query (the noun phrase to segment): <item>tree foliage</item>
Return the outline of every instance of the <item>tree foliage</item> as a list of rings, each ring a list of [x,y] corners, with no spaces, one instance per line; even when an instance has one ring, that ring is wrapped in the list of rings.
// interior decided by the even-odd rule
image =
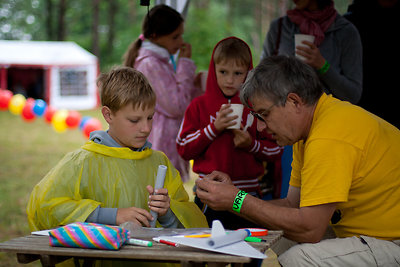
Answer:
[[[101,70],[105,70],[114,65],[121,64],[123,55],[129,44],[140,35],[142,21],[148,9],[140,5],[138,0],[0,0],[0,39],[11,40],[57,40],[74,41],[92,53],[98,56],[100,62]],[[190,2],[189,12],[185,21],[185,40],[192,44],[193,58],[200,70],[207,70],[213,46],[222,38],[233,35],[243,39],[250,45],[253,54],[254,64],[258,63],[263,41],[271,20],[281,15],[292,5],[290,0],[221,0],[217,1],[207,0],[195,0]],[[349,0],[338,0],[335,7],[343,13],[347,8]],[[151,5],[155,4],[151,0]]]

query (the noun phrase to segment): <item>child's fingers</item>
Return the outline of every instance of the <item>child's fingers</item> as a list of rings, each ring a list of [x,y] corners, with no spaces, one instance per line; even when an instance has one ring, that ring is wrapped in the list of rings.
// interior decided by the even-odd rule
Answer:
[[[149,226],[149,221],[153,219],[151,215],[147,210],[135,207],[131,207],[127,208],[118,208],[117,212],[117,216],[116,221],[118,225],[127,221],[131,221],[139,223],[145,226]]]
[[[157,200],[152,200],[148,202],[148,203],[150,210],[151,210],[155,212],[161,216],[165,215],[168,210],[170,206],[170,200],[168,196],[160,195],[154,195],[152,196],[157,197]]]
[[[160,189],[155,189],[155,193],[153,194],[158,195],[168,195],[168,189],[164,188],[158,188]]]
[[[148,201],[149,208],[157,212],[158,211],[154,209],[160,208],[162,209],[169,208],[170,203],[170,199],[168,195],[151,195],[149,198],[149,203]]]
[[[225,104],[221,105],[220,111],[218,112],[220,112],[222,116],[226,116],[228,114],[233,112],[233,110],[230,105],[231,104]]]
[[[152,218],[150,217],[149,219],[148,217],[141,214],[138,214],[135,218],[137,222],[141,224],[141,225],[146,227],[150,227],[150,223],[149,222]]]
[[[151,185],[147,185],[146,188],[150,195],[152,195],[154,193],[154,189]]]
[[[170,199],[167,193],[166,195],[163,194],[158,194],[156,195],[150,195],[149,198],[149,203],[152,203],[152,205],[154,205],[156,204],[153,204],[154,201],[154,203],[158,202],[168,202],[169,204]]]

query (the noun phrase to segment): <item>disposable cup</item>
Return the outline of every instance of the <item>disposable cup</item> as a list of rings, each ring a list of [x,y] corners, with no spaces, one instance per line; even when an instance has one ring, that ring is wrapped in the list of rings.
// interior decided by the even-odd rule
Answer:
[[[315,36],[311,35],[303,34],[295,34],[295,50],[297,46],[302,46],[309,47],[302,43],[304,41],[308,41],[312,43],[314,42]],[[302,56],[295,53],[295,56],[300,59],[303,60],[305,60],[306,59]]]
[[[233,121],[235,121],[235,124],[231,126],[227,127],[227,129],[240,129],[241,124],[242,116],[244,105],[242,104],[231,104],[230,107],[233,111],[230,114],[230,116],[234,116],[236,115],[239,117]]]

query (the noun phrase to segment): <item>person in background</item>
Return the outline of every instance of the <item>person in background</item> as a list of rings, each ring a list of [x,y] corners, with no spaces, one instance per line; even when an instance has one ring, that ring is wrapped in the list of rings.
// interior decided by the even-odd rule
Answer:
[[[184,32],[184,21],[181,15],[174,9],[166,5],[157,5],[149,11],[144,20],[142,26],[142,34],[130,46],[124,56],[124,65],[133,67],[143,73],[147,78],[154,89],[157,96],[157,101],[155,109],[153,130],[149,138],[153,145],[153,148],[164,152],[178,170],[184,182],[189,180],[189,162],[182,159],[179,155],[176,150],[175,140],[185,111],[191,100],[202,93],[200,83],[201,77],[195,74],[196,68],[194,63],[191,59],[191,45],[183,40],[182,36]],[[174,56],[179,50],[179,57],[176,62]]]
[[[81,148],[66,155],[33,189],[27,208],[28,222],[32,231],[48,229],[75,222],[90,222],[114,225],[120,225],[126,222],[132,222],[137,225],[148,227],[152,217],[149,211],[157,212],[159,226],[166,227],[208,227],[207,220],[195,204],[190,202],[179,175],[164,153],[151,149],[151,144],[147,139],[151,132],[156,100],[155,94],[147,80],[140,72],[128,67],[119,67],[99,76],[98,83],[101,92],[102,114],[109,126],[108,131],[95,131],[91,133],[90,138]],[[157,189],[154,195],[154,184],[159,165],[167,166],[164,188]]]
[[[241,103],[239,97],[239,88],[245,80],[248,71],[252,69],[252,57],[250,49],[244,41],[235,37],[228,37],[217,43],[213,51],[209,67],[206,90],[205,94],[194,99],[187,108],[177,139],[177,148],[180,155],[187,160],[194,159],[193,170],[201,178],[215,170],[219,170],[228,173],[232,178],[234,184],[255,197],[261,197],[258,178],[264,173],[264,167],[262,161],[270,161],[279,160],[282,153],[281,148],[273,142],[266,139],[267,136],[259,135],[249,109],[245,108],[243,112],[241,129],[227,129],[234,124],[237,117],[230,114],[232,110],[230,105]],[[209,223],[216,219],[220,220],[226,229],[233,229],[254,226],[252,222],[238,219],[228,212],[219,212],[205,206],[196,197],[195,202],[203,209]],[[243,129],[244,125],[248,125],[247,129]]]
[[[293,57],[281,56],[271,56],[261,61],[243,87],[241,93],[241,100],[252,108],[257,115],[257,127],[259,131],[268,131],[279,145],[293,145],[293,160],[289,191],[286,198],[266,201],[245,194],[231,183],[229,176],[220,172],[214,172],[201,180],[196,181],[198,197],[206,204],[216,210],[229,210],[264,227],[283,230],[286,238],[299,243],[279,256],[281,266],[360,266],[397,266],[400,261],[400,175],[400,130],[387,122],[362,108],[324,93],[318,77],[310,66]],[[337,238],[322,240],[329,225],[332,226]]]
[[[400,129],[400,118],[397,106],[397,93],[399,86],[398,79],[398,62],[400,62],[400,38],[398,37],[400,21],[400,2],[396,0],[356,0],[348,7],[348,13],[344,14],[344,17],[353,23],[359,31],[363,47],[363,92],[359,105],[364,108],[389,122]]]
[[[276,19],[271,23],[270,28],[264,41],[261,59],[273,55],[286,55],[293,56],[297,53],[301,56],[303,56],[304,62],[313,67],[324,87],[324,91],[342,100],[348,101],[354,104],[358,103],[362,94],[362,47],[360,37],[356,28],[352,24],[337,13],[332,0],[293,0],[295,8],[287,11],[286,15]],[[285,146],[285,160],[282,161],[282,167],[283,173],[290,173],[292,156],[292,146]],[[295,34],[304,34],[311,35],[315,38],[313,43],[305,41],[299,46],[295,47]],[[289,175],[285,175],[280,183],[277,179],[270,183],[274,184],[274,191],[280,190],[273,195],[279,194],[281,187],[286,189],[289,177]],[[267,174],[270,172],[272,164],[267,164]],[[284,196],[286,191],[281,191]]]
[[[287,11],[287,15],[277,19],[272,22],[263,45],[262,59],[272,55],[295,55],[295,52],[304,57],[304,62],[313,67],[324,86],[324,91],[342,100],[348,101],[354,104],[358,103],[362,94],[362,47],[360,37],[358,31],[352,24],[337,13],[332,0],[294,0],[295,8]],[[312,35],[315,37],[314,43],[303,41],[303,45],[295,47],[295,41],[294,36],[298,33]]]

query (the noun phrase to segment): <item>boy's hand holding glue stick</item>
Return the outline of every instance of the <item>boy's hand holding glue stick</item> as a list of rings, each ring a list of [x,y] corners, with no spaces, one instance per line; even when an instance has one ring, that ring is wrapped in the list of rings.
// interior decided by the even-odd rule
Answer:
[[[154,189],[150,186],[146,186],[149,193],[149,203],[150,213],[154,219],[150,223],[150,227],[154,228],[155,227],[158,216],[162,216],[166,214],[170,206],[170,199],[168,195],[168,190],[165,188],[163,188],[167,169],[167,167],[163,165],[159,165],[155,184]]]

